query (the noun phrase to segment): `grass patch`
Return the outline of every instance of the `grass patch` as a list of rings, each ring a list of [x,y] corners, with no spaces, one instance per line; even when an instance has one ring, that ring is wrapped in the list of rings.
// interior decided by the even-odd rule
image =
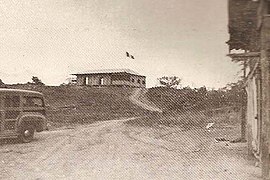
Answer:
[[[133,88],[117,87],[93,87],[71,86],[47,86],[13,85],[8,88],[16,88],[32,90],[38,91],[43,93],[45,97],[45,103],[47,107],[47,118],[51,126],[57,126],[73,124],[86,124],[95,122],[100,121],[124,118],[141,116],[149,113],[148,111],[130,102],[129,97],[133,92],[135,90]]]
[[[216,123],[217,125],[228,124],[235,125],[240,123],[240,113],[236,111],[233,111],[233,108],[225,108],[227,109],[221,111],[220,109],[216,110],[212,110],[212,112],[206,111],[194,111],[194,110],[179,112],[180,111],[175,111],[160,113],[153,113],[147,116],[140,118],[132,120],[126,122],[127,125],[137,126],[150,127],[159,127],[160,125],[169,126],[169,127],[174,126],[179,126],[187,128],[196,127],[205,127],[207,123]]]

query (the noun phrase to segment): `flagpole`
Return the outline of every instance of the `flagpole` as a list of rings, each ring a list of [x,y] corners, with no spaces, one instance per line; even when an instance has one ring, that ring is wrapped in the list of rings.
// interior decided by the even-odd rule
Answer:
[[[133,61],[131,61],[135,59],[135,57],[133,55],[126,51],[126,57],[125,55],[126,59],[126,60],[125,64],[124,62],[125,68],[129,69],[133,69]]]
[[[126,52],[124,63],[124,69],[128,69],[129,67],[128,66],[129,54],[130,53]]]

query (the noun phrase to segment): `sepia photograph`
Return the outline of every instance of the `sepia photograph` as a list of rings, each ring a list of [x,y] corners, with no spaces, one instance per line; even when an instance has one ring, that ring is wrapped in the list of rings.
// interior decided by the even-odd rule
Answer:
[[[0,5],[0,171],[0,180],[199,180],[270,180],[270,0],[70,0],[1,0]]]

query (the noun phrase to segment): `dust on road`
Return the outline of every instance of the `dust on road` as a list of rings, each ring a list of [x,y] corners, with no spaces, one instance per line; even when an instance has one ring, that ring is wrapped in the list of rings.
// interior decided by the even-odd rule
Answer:
[[[125,120],[118,121],[109,121],[96,123],[91,125],[79,126],[71,129],[43,132],[36,135],[35,141],[27,144],[9,143],[0,145],[0,179],[41,179],[98,179],[102,180],[111,179],[184,179],[205,179],[209,180],[218,179],[233,179],[254,180],[259,179],[260,169],[247,162],[243,156],[245,148],[245,144],[238,144],[216,143],[212,136],[230,134],[234,129],[217,130],[212,132],[209,132],[203,129],[196,129],[186,130],[179,128],[173,128],[163,127],[156,129],[128,126],[123,123]]]

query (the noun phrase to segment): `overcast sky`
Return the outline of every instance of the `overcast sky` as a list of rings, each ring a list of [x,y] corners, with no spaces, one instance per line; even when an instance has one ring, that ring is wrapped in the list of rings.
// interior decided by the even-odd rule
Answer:
[[[58,85],[65,81],[69,74],[92,69],[113,68],[129,68],[147,76],[147,86],[155,86],[157,77],[174,75],[182,77],[184,85],[197,86],[220,87],[237,80],[239,67],[231,62],[227,56],[228,46],[224,43],[228,40],[227,25],[227,0],[106,0],[44,0],[40,1],[26,0],[1,0],[0,5],[0,77],[5,83],[30,82],[32,75],[38,76],[45,84]],[[134,60],[125,57],[126,50],[135,56]]]

